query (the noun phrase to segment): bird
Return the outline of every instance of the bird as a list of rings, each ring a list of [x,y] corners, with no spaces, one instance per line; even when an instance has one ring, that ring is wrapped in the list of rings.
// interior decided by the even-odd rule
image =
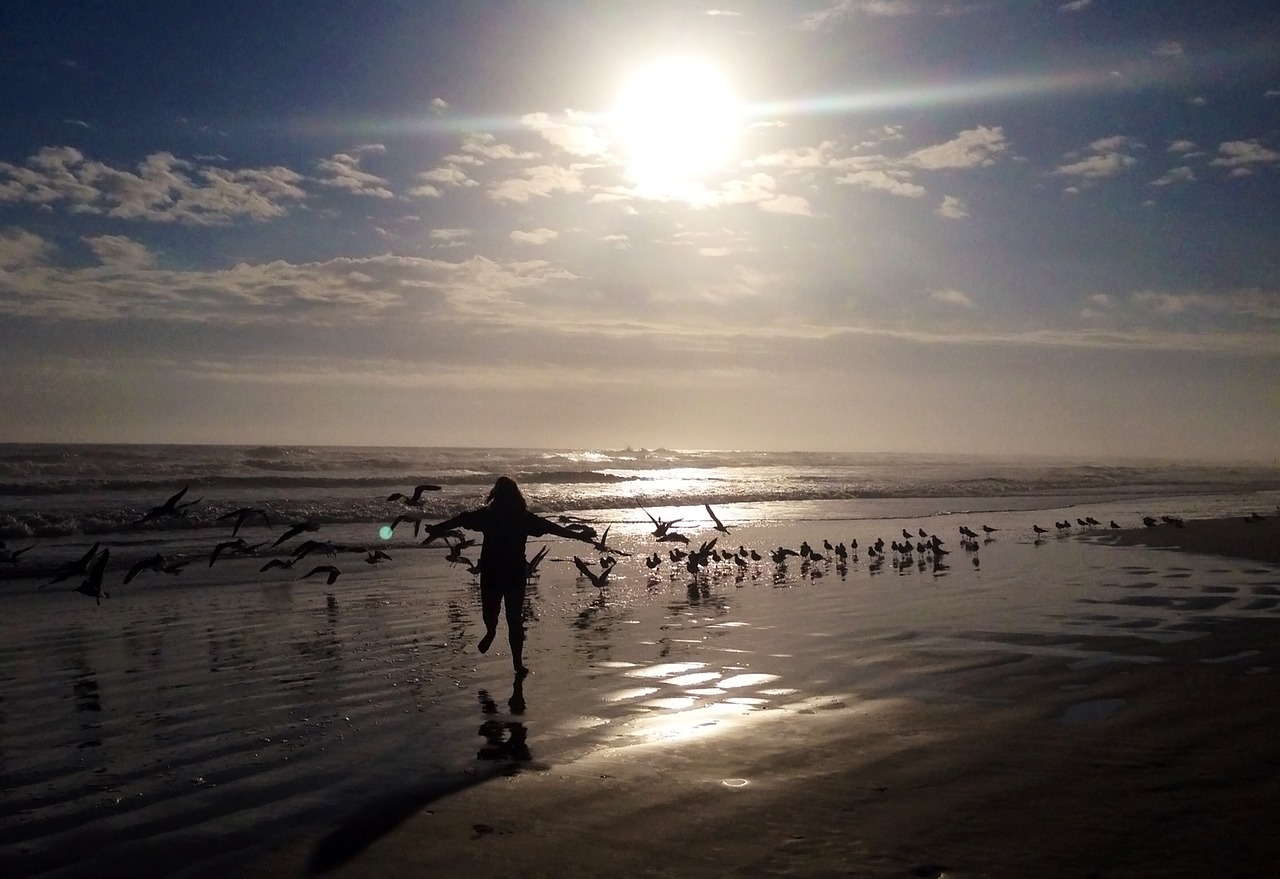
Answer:
[[[726,535],[730,533],[730,529],[724,525],[718,517],[717,517],[710,504],[704,504],[705,509],[712,520],[714,524],[714,530],[718,531]]]
[[[280,559],[282,558],[275,558],[270,560],[259,569],[260,574],[274,568],[291,569],[297,560],[296,558]]]
[[[1100,521],[1093,517],[1089,516],[1090,517],[1085,517],[1085,523],[1090,526],[1100,526]]]
[[[646,566],[651,570],[658,568],[661,565],[662,561],[660,554],[655,551],[652,555],[646,557],[645,562]]]
[[[442,491],[441,486],[430,484],[416,485],[411,496],[400,492],[394,492],[386,498],[387,502],[401,500],[405,506],[420,507],[423,505],[422,496],[425,492]]]
[[[318,531],[321,526],[320,523],[308,520],[293,525],[286,530],[270,547],[273,548],[290,539],[303,533],[308,533]]]
[[[103,589],[103,576],[110,554],[110,550],[104,548],[101,553],[96,556],[88,568],[86,577],[77,588],[76,592],[95,598],[96,603],[100,606],[102,598],[110,597]]]
[[[1158,524],[1158,520],[1153,517],[1149,516],[1144,516],[1142,521],[1144,525],[1149,528],[1154,527]]]
[[[691,541],[687,536],[673,531],[669,531],[657,538],[657,542],[670,542],[683,544],[687,544]]]
[[[204,498],[198,498],[194,501],[180,502],[189,488],[189,484],[170,497],[162,504],[150,510],[134,524],[140,525],[149,521],[170,516],[185,516],[187,508],[199,503]]]
[[[250,507],[242,507],[218,517],[217,521],[221,522],[230,519],[235,519],[232,532],[232,537],[237,536],[239,530],[249,518],[260,517],[268,528],[272,527],[266,510]]]
[[[168,563],[164,555],[156,553],[135,563],[129,570],[123,580],[123,584],[128,584],[139,574],[145,571],[164,572]],[[190,560],[185,560],[180,564],[184,566]]]
[[[660,519],[655,517],[641,506],[642,510],[655,526],[652,534],[655,538],[662,539],[674,525],[683,520],[678,518],[669,521]]]
[[[54,584],[73,577],[87,575],[90,563],[98,552],[101,542],[96,542],[89,550],[76,560],[65,564],[55,572],[53,578],[46,583],[40,584],[39,588]]]
[[[981,526],[984,533],[989,534],[994,533],[1000,529],[984,524]]]
[[[1167,515],[1160,516],[1162,522],[1173,525],[1174,527],[1181,528],[1185,526],[1185,522],[1180,518]]]
[[[574,555],[573,560],[578,570],[596,587],[602,589],[607,586],[607,578],[612,568],[608,567],[603,569],[602,573],[596,574],[591,568],[588,563],[578,556]]]
[[[1038,525],[1033,525],[1033,531],[1038,535],[1042,535],[1048,533],[1048,529],[1043,528],[1037,524]]]
[[[305,579],[322,573],[327,575],[327,584],[332,585],[341,573],[340,569],[332,565],[324,565],[314,567],[307,573],[303,575],[300,579]]]
[[[34,544],[20,549],[10,550],[0,549],[0,563],[4,563],[16,565],[20,556],[33,548]]]
[[[413,530],[415,539],[419,536],[420,531],[423,520],[422,516],[414,514],[405,513],[395,517],[389,526],[392,532],[403,522],[409,521],[413,523]]]
[[[221,542],[217,544],[211,553],[208,566],[212,567],[220,555],[226,552],[242,555],[253,555],[264,543],[249,544],[242,538],[237,538],[233,540]]]
[[[365,563],[372,565],[376,565],[383,561],[391,561],[392,557],[381,549],[376,549],[372,550],[366,550],[366,554]]]
[[[538,576],[538,569],[548,552],[548,547],[545,543],[538,552],[530,559],[526,563],[526,579],[531,580]]]

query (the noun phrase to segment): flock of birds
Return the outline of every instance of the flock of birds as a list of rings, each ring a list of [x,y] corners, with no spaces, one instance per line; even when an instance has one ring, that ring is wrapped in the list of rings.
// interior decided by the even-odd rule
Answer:
[[[672,580],[686,573],[696,583],[731,572],[738,582],[753,572],[757,575],[766,560],[774,566],[776,579],[785,577],[789,560],[798,559],[803,576],[819,576],[832,567],[841,575],[865,551],[872,573],[889,564],[898,571],[912,565],[938,573],[947,569],[950,550],[943,539],[920,528],[914,533],[906,529],[888,543],[881,537],[861,548],[857,539],[834,544],[824,539],[820,550],[803,541],[797,550],[782,546],[764,553],[741,545],[735,550],[718,547],[719,539],[732,533],[709,504],[703,505],[716,536],[692,549],[692,539],[676,527],[685,519],[662,520],[641,507],[654,527],[648,536],[667,550],[655,549],[643,559],[652,583],[666,564]],[[216,521],[230,524],[230,537],[214,545],[206,560],[209,568],[221,559],[272,554],[259,571],[290,570],[310,556],[323,556],[331,560],[342,554],[359,555],[368,566],[393,560],[382,548],[338,543],[307,537],[291,548],[279,549],[290,540],[320,531],[322,524],[311,519],[290,524],[274,541],[248,542],[239,532],[252,522],[273,529],[268,511],[257,507],[240,507],[217,517]],[[112,551],[97,541],[83,555],[58,567],[40,589],[70,580],[80,580],[74,591],[101,601],[109,596],[104,579]],[[608,546],[609,527],[598,538],[587,520],[561,514],[560,522],[583,533],[598,552],[596,559],[571,558],[581,577],[604,590],[619,559],[632,554]],[[405,507],[383,532],[388,535],[402,524],[410,523],[417,539],[425,517],[413,510],[424,507],[424,493],[441,490],[439,485],[419,484],[410,493],[394,492],[385,500]],[[457,531],[429,534],[420,544],[424,546],[441,539],[447,550],[445,560],[452,565],[462,565],[474,578],[479,576],[479,565],[465,554],[477,541]],[[134,562],[123,577],[122,586],[144,573],[179,574],[199,556],[168,557],[158,552]],[[171,517],[183,517],[204,499],[186,500],[188,485],[139,517],[134,526]],[[980,566],[979,545],[992,542],[998,529],[983,523],[980,534],[961,524],[958,545],[975,567]],[[1049,534],[1081,529],[1122,528],[1113,519],[1105,526],[1093,516],[1055,522],[1053,531],[1038,524],[1031,526],[1038,544]],[[297,579],[321,577],[331,586],[343,572],[331,561],[313,565]],[[17,565],[35,545],[11,549],[0,539],[0,564]],[[1144,527],[1185,527],[1183,519],[1167,516],[1143,518]],[[533,581],[549,550],[545,544],[527,563],[526,576]],[[1262,521],[1265,517],[1254,512],[1243,518],[1248,522]]]

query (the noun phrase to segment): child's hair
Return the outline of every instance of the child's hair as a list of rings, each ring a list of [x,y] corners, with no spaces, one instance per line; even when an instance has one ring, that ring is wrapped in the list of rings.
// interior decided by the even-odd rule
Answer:
[[[488,501],[491,506],[503,508],[525,510],[527,509],[527,503],[515,480],[507,476],[500,476],[496,481],[488,496]]]

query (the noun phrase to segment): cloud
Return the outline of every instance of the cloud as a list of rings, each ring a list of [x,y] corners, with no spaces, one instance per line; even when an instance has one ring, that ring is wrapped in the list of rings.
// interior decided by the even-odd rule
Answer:
[[[1170,40],[1162,42],[1152,50],[1152,54],[1158,57],[1180,57],[1184,55],[1184,48],[1182,44],[1177,41]]]
[[[1050,173],[1060,176],[1072,176],[1091,181],[1114,176],[1138,161],[1127,151],[1142,148],[1142,144],[1134,138],[1118,135],[1093,141],[1086,149],[1090,154],[1056,168]],[[1068,154],[1069,159],[1079,154]]]
[[[27,159],[23,166],[0,161],[0,202],[23,202],[50,206],[64,204],[74,213],[102,214],[116,218],[191,225],[224,225],[239,217],[261,221],[283,216],[288,202],[304,200],[308,195],[300,186],[303,176],[283,167],[228,169],[185,161],[168,152],[153,153],[140,162],[135,173],[88,159],[81,151],[68,147],[45,147]]]
[[[1219,156],[1211,161],[1210,165],[1233,168],[1253,164],[1268,164],[1280,161],[1280,154],[1261,145],[1258,140],[1224,142],[1219,145]]]
[[[322,185],[343,190],[350,194],[385,199],[393,198],[394,194],[388,188],[389,182],[385,179],[364,171],[360,167],[361,155],[366,152],[381,152],[384,148],[378,145],[368,145],[346,153],[339,153],[317,163],[321,176],[316,179]]]
[[[943,201],[935,211],[938,215],[948,219],[963,219],[968,217],[967,205],[964,200],[951,196],[944,196]]]
[[[39,236],[22,229],[0,229],[0,270],[40,265],[54,251],[54,247]]]
[[[974,303],[969,295],[961,291],[954,289],[943,289],[931,291],[930,296],[933,300],[946,305],[968,308],[974,308]]]
[[[609,141],[594,128],[585,122],[585,114],[568,111],[564,120],[553,119],[549,114],[543,112],[531,113],[521,117],[521,123],[539,134],[549,143],[575,156],[588,157],[601,157],[609,154],[610,146]]]
[[[1196,178],[1191,168],[1187,166],[1179,166],[1169,170],[1158,178],[1150,182],[1149,185],[1154,186],[1165,186],[1180,182],[1196,182]]]
[[[460,188],[465,187],[474,187],[479,185],[478,181],[471,178],[459,167],[455,165],[445,165],[426,172],[422,172],[415,175],[415,180],[419,181],[418,185],[408,190],[407,195],[411,197],[439,197],[444,194],[442,187]]]
[[[888,192],[894,195],[911,198],[921,198],[927,193],[923,186],[910,182],[910,172],[898,169],[896,170],[866,170],[854,171],[836,178],[835,183],[856,186],[861,188]]]
[[[1057,10],[1061,13],[1073,13],[1082,11],[1091,5],[1092,0],[1073,0],[1059,6]]]
[[[1167,147],[1167,152],[1186,154],[1192,153],[1196,150],[1196,146],[1194,142],[1189,140],[1182,139],[1173,141]]]
[[[978,126],[961,132],[950,141],[921,149],[909,154],[904,161],[919,168],[933,170],[966,168],[991,165],[995,162],[995,156],[1007,149],[1009,143],[1005,142],[1002,126],[990,127]]]
[[[442,98],[436,97],[429,102],[429,106],[432,112],[439,114],[445,112],[449,107],[448,102]]]
[[[483,165],[490,161],[517,160],[532,160],[538,158],[537,153],[517,151],[510,145],[498,142],[492,134],[484,133],[471,133],[466,136],[460,148],[462,153],[444,157],[444,163],[455,165],[467,164],[474,165]]]
[[[516,230],[509,233],[509,238],[516,243],[536,245],[543,245],[558,237],[558,232],[544,227],[528,231]]]
[[[546,197],[555,192],[579,193],[583,191],[583,184],[579,173],[575,169],[549,165],[539,165],[525,170],[523,176],[511,178],[498,183],[488,193],[491,199],[501,202],[525,203],[534,198]]]
[[[1196,313],[1213,313],[1242,316],[1280,322],[1280,292],[1255,289],[1231,290],[1224,293],[1210,293],[1201,291],[1181,292],[1153,291],[1149,290],[1136,292],[1130,298],[1131,303],[1144,310],[1168,317]]]
[[[101,265],[108,267],[134,269],[150,267],[154,262],[154,257],[144,245],[124,236],[105,235],[93,237],[87,237],[83,239],[90,248]]]
[[[800,196],[784,194],[780,194],[775,197],[763,200],[758,203],[761,210],[770,213],[793,214],[791,215],[811,216],[811,206],[807,199]]]

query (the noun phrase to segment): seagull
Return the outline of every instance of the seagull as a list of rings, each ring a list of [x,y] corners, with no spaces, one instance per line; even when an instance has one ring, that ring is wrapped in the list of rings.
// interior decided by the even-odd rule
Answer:
[[[655,517],[641,506],[642,510],[655,526],[652,536],[661,540],[666,535],[673,526],[683,520],[677,519],[668,521],[659,519]]]
[[[366,551],[365,563],[372,565],[376,565],[382,561],[391,561],[392,557],[385,552],[379,549],[370,551]]]
[[[177,569],[169,571],[168,567],[171,563],[161,554],[154,554],[135,563],[124,577],[123,584],[127,584],[143,571],[176,573],[191,560],[187,559],[172,563]]]
[[[645,564],[651,571],[657,568],[661,565],[662,561],[660,554],[655,551],[652,555],[646,557]]]
[[[389,526],[392,532],[403,522],[409,521],[413,523],[414,536],[416,539],[419,535],[423,518],[418,515],[405,513],[397,516]]]
[[[42,588],[76,576],[83,576],[87,575],[90,563],[99,550],[100,542],[96,542],[85,554],[75,561],[65,564],[57,571],[52,579],[46,583],[41,584],[38,588]]]
[[[305,532],[313,532],[318,531],[321,526],[320,523],[308,520],[293,525],[284,532],[271,546],[271,549],[294,537]]]
[[[984,533],[989,534],[993,533],[999,530],[999,529],[998,529],[985,524],[981,526]]]
[[[1143,522],[1146,527],[1154,527],[1158,524],[1158,520],[1153,517],[1149,516],[1143,516]]]
[[[296,558],[283,559],[279,558],[275,558],[270,560],[258,570],[260,573],[265,572],[274,568],[291,569],[297,560]]]
[[[235,522],[232,531],[232,537],[237,536],[238,531],[247,520],[254,517],[260,517],[268,528],[272,527],[266,511],[259,508],[243,507],[218,517],[219,522],[234,518]]]
[[[714,530],[718,531],[727,535],[730,533],[730,529],[724,525],[714,512],[709,504],[703,504],[708,514],[714,523]]]
[[[185,516],[186,509],[200,502],[204,498],[197,498],[197,500],[179,503],[189,489],[189,484],[166,500],[164,504],[153,508],[134,524],[139,525],[155,519],[171,516]]]
[[[333,557],[342,547],[327,541],[320,541],[308,539],[299,544],[290,555],[294,561],[300,560],[313,552],[320,552],[329,557]]]
[[[1120,527],[1114,520],[1110,520],[1109,527],[1112,529],[1120,529],[1121,525]]]
[[[415,487],[411,496],[396,491],[386,498],[387,502],[402,500],[405,506],[420,507],[423,505],[422,496],[424,492],[440,491],[442,486],[430,484],[422,484]]]
[[[530,559],[526,562],[526,579],[531,580],[538,576],[538,568],[548,553],[548,547],[545,543],[538,552]]]
[[[657,538],[657,542],[673,542],[687,545],[690,541],[688,537],[677,532],[669,531]]]
[[[248,544],[242,537],[234,540],[221,542],[216,545],[210,556],[209,567],[213,565],[222,553],[227,552],[243,555],[253,555],[263,543]]]
[[[1160,517],[1163,522],[1173,525],[1174,527],[1181,528],[1185,526],[1184,520],[1173,516],[1164,515]]]
[[[332,565],[323,565],[315,567],[299,579],[305,579],[321,573],[327,574],[327,584],[332,586],[341,572],[338,568]]]
[[[104,549],[93,561],[89,567],[85,578],[75,591],[94,598],[99,606],[102,599],[110,596],[102,589],[103,576],[110,553],[110,549]]]
[[[1048,530],[1043,528],[1038,525],[1033,525],[1033,531],[1038,535],[1042,535],[1048,533]]]
[[[583,559],[575,555],[573,558],[575,565],[582,574],[596,587],[602,589],[607,586],[607,579],[612,567],[605,567],[601,574],[596,574]]]
[[[0,563],[6,563],[16,565],[20,556],[33,548],[34,545],[10,551],[8,550],[0,550]]]

